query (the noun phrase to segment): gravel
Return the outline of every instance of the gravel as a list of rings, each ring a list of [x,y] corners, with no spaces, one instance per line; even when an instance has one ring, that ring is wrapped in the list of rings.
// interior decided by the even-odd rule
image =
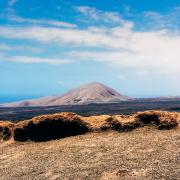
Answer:
[[[15,142],[2,142],[0,145],[0,179],[3,180],[37,180],[73,179],[97,179],[108,180],[125,179],[129,180],[133,179],[146,180],[162,179],[166,180],[176,180],[180,179],[180,128],[162,131],[151,127],[144,127],[144,128],[133,130],[135,131],[120,133],[111,131],[102,133],[90,133],[83,135],[66,138],[63,139],[37,143],[33,142],[27,142],[23,143]]]

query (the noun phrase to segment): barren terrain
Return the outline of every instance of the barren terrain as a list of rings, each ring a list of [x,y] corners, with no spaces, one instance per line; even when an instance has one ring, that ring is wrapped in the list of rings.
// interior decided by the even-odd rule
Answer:
[[[130,116],[118,115],[81,116],[73,113],[60,113],[49,115],[38,116],[28,120],[15,123],[4,121],[0,121],[0,179],[5,180],[22,180],[41,179],[45,180],[71,179],[125,179],[129,180],[134,179],[144,180],[165,179],[178,180],[180,176],[180,113],[160,111],[146,111],[136,113]]]
[[[145,127],[143,128],[137,129],[130,132],[119,133],[110,131],[102,133],[91,133],[52,141],[35,143],[31,142],[20,143],[18,142],[13,143],[9,142],[5,142],[0,145],[0,176],[2,180],[39,179],[129,179],[179,179],[180,175],[180,133],[179,128],[161,131],[156,129],[153,127]]]

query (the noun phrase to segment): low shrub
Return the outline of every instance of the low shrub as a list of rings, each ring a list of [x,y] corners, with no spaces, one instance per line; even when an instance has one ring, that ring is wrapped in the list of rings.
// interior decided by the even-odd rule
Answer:
[[[101,127],[105,125],[103,124],[106,124],[107,120],[108,119],[112,117],[109,115],[96,115],[94,116],[89,116],[85,117],[87,116],[82,116],[80,117],[83,122],[87,123],[88,127],[91,131],[101,131]]]
[[[13,130],[14,124],[10,122],[6,121],[0,121],[0,141],[7,140],[11,139],[13,136]]]
[[[19,141],[25,141],[29,140],[34,141],[46,141],[56,139],[83,134],[89,131],[88,127],[87,126],[77,115],[73,114],[69,114],[59,113],[59,114],[40,116],[31,120],[18,123],[15,128],[14,131],[14,140]]]
[[[112,130],[121,131],[122,129],[122,124],[116,119],[112,117],[108,118],[105,122],[100,128],[102,131],[108,130]]]
[[[144,112],[140,112],[135,115],[135,119],[140,122],[141,122],[146,125],[149,124],[155,125],[159,128],[157,129],[169,129],[174,128],[178,126],[178,113],[174,112],[158,111],[146,111]]]
[[[160,122],[160,116],[159,112],[150,111],[147,111],[138,113],[137,114],[135,117],[139,122],[143,122],[142,123],[147,125],[148,124],[153,124],[158,125]]]
[[[122,127],[122,131],[126,131],[124,132],[130,131],[137,128],[143,126],[141,125],[143,124],[138,121],[130,121],[132,122],[123,123]]]

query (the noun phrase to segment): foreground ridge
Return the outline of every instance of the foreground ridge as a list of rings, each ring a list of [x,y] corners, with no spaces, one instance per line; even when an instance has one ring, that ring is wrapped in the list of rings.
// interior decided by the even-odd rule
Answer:
[[[19,121],[21,122],[14,123],[7,121],[0,121],[0,140],[3,141],[11,140],[20,141],[28,141],[28,140],[40,142],[41,141],[46,141],[55,139],[59,139],[71,136],[79,135],[84,134],[90,132],[100,132],[110,130],[121,132],[126,132],[138,128],[151,125],[155,127],[160,130],[176,128],[179,124],[180,120],[180,114],[175,112],[157,111],[146,111],[142,112],[139,112],[135,114],[130,116],[121,115],[104,115],[84,117],[74,113],[68,112],[52,114],[53,115],[43,115],[35,117],[29,120]]]

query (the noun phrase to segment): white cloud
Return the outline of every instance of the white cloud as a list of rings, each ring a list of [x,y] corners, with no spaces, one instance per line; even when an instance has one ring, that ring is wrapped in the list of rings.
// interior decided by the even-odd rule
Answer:
[[[21,17],[17,15],[15,9],[14,10],[14,5],[16,4],[18,0],[9,0],[8,2],[8,6],[5,13],[1,13],[0,16],[1,19],[6,19],[6,20],[18,23],[28,24],[33,25],[31,24],[38,25],[54,26],[58,27],[75,28],[77,27],[77,25],[70,23],[57,20],[45,19],[37,19],[27,18]]]
[[[6,11],[5,16],[3,13],[3,17],[4,15],[5,17],[7,13],[8,16],[10,14],[14,14],[15,13],[14,6],[18,1],[19,0],[8,0],[8,6],[6,10],[7,12]],[[2,17],[2,14],[1,15]]]
[[[78,27],[74,24],[60,21],[55,20],[41,19],[37,19],[25,18],[13,15],[12,15],[8,17],[8,20],[19,23],[26,23],[30,24],[45,25],[53,26],[62,27],[71,28],[75,28]]]
[[[105,28],[103,29],[96,27],[95,31],[90,28],[86,30],[63,29],[53,28],[31,27],[22,28],[12,27],[0,27],[0,36],[11,38],[37,40],[35,41],[54,43],[61,44],[73,44],[77,46],[85,48],[90,46],[93,47],[109,48],[109,50],[95,51],[89,51],[69,52],[67,55],[68,58],[73,59],[88,60],[92,60],[107,63],[113,65],[117,67],[121,67],[139,70],[155,71],[155,73],[164,73],[175,74],[179,73],[180,65],[180,53],[179,49],[180,45],[180,35],[171,33],[165,30],[148,32],[142,32],[134,31],[129,27],[119,27],[107,29]],[[20,58],[21,61],[28,61]]]
[[[4,58],[5,54],[1,52],[0,53],[0,60]]]
[[[45,63],[54,65],[61,64],[68,64],[72,62],[73,61],[68,60],[64,60],[63,58],[63,60],[59,59],[50,59],[46,58],[32,57],[20,56],[17,56],[9,58],[10,61],[20,63]]]
[[[8,5],[12,7],[13,5],[14,7],[15,3],[19,0],[9,0],[8,3]]]
[[[179,68],[180,70],[180,53],[179,49],[180,45],[180,34],[172,34],[166,31],[148,32],[137,32],[130,30],[130,32],[124,31],[124,32],[118,30],[112,30],[112,34],[110,35],[111,39],[107,45],[113,49],[111,50],[105,50],[100,52],[98,51],[78,51],[69,53],[72,57],[80,60],[84,60],[104,62],[114,66],[126,69],[133,71],[147,71],[155,74],[159,74],[163,75],[168,74],[171,76],[180,75]],[[115,35],[116,38],[114,38],[114,33]]]
[[[81,13],[87,16],[91,16],[89,17],[93,19],[97,19],[100,17],[98,17],[96,8],[92,8],[88,6],[76,6],[75,9],[76,10]]]
[[[180,17],[180,7],[175,7],[175,8],[167,12],[162,14],[158,12],[154,11],[148,11],[143,13],[146,23],[147,23],[147,27],[155,29],[160,29],[164,28],[173,29],[179,29],[180,25],[179,19]]]
[[[90,46],[91,47],[98,47],[119,48],[123,48],[128,45],[127,37],[134,33],[130,30],[131,26],[127,26],[115,28],[106,28],[102,29],[97,27],[96,29],[96,33],[90,28],[85,30],[75,29],[49,28],[51,27],[36,27],[38,26],[30,27],[5,27],[1,26],[0,29],[0,36],[3,37],[11,39],[20,39],[33,40],[41,42],[47,42],[61,44],[69,44],[86,47]],[[121,40],[120,42],[116,40]]]
[[[9,56],[4,55],[0,56],[0,61],[3,62],[3,61],[6,62],[22,63],[27,64],[40,64],[38,63],[45,64],[55,65],[62,64],[67,64],[72,63],[72,61],[67,59],[62,59],[46,58],[35,57],[23,56]]]
[[[146,70],[146,75],[148,71],[149,72],[156,74],[162,74],[160,75],[167,74],[171,75],[178,74],[179,74],[180,64],[179,57],[180,59],[180,52],[175,55],[172,54],[176,52],[172,52],[163,53],[162,55],[162,51],[155,50],[157,51],[153,52],[149,52],[147,51],[141,52],[133,52],[129,51],[117,52],[78,52],[70,53],[72,57],[73,57],[80,60],[92,61],[96,61],[108,63],[108,64],[118,68],[125,69],[131,71],[141,71],[145,72]]]
[[[4,44],[0,44],[0,50],[6,51],[11,50],[12,50],[12,47],[8,45]]]
[[[165,28],[161,28],[161,30],[147,31],[142,31],[134,30],[134,23],[123,19],[119,19],[122,23],[112,27],[106,26],[101,27],[99,24],[95,26],[90,26],[84,29],[76,28],[77,29],[34,26],[17,27],[13,26],[0,26],[0,37],[11,39],[17,39],[30,40],[45,43],[51,43],[59,45],[70,46],[75,46],[78,48],[83,48],[84,50],[66,53],[67,59],[73,59],[103,62],[120,68],[128,69],[132,71],[147,72],[164,75],[168,74],[171,76],[176,75],[180,75],[180,53],[179,49],[180,45],[180,33],[169,30]],[[78,7],[78,10],[82,13],[91,15],[91,18],[95,19],[102,18],[103,16],[112,21],[116,20],[114,15],[114,20],[106,13],[87,7]],[[16,57],[13,61],[35,62],[41,62],[41,59],[37,59],[19,58],[18,61]],[[89,51],[89,47],[93,47],[93,51]],[[49,62],[49,60],[45,60],[44,62]],[[100,52],[97,48],[101,48]],[[149,73],[142,73],[147,74]]]
[[[15,46],[7,44],[6,44],[0,44],[0,51],[27,51],[35,53],[39,53],[43,51],[43,49],[35,47],[29,46],[15,45],[17,46],[13,45]]]
[[[126,21],[121,17],[119,13],[115,12],[105,12],[97,9],[93,7],[85,6],[74,6],[75,10],[81,13],[87,18],[94,21],[101,21],[101,23],[104,22],[114,24],[112,23],[122,24],[128,22]]]

